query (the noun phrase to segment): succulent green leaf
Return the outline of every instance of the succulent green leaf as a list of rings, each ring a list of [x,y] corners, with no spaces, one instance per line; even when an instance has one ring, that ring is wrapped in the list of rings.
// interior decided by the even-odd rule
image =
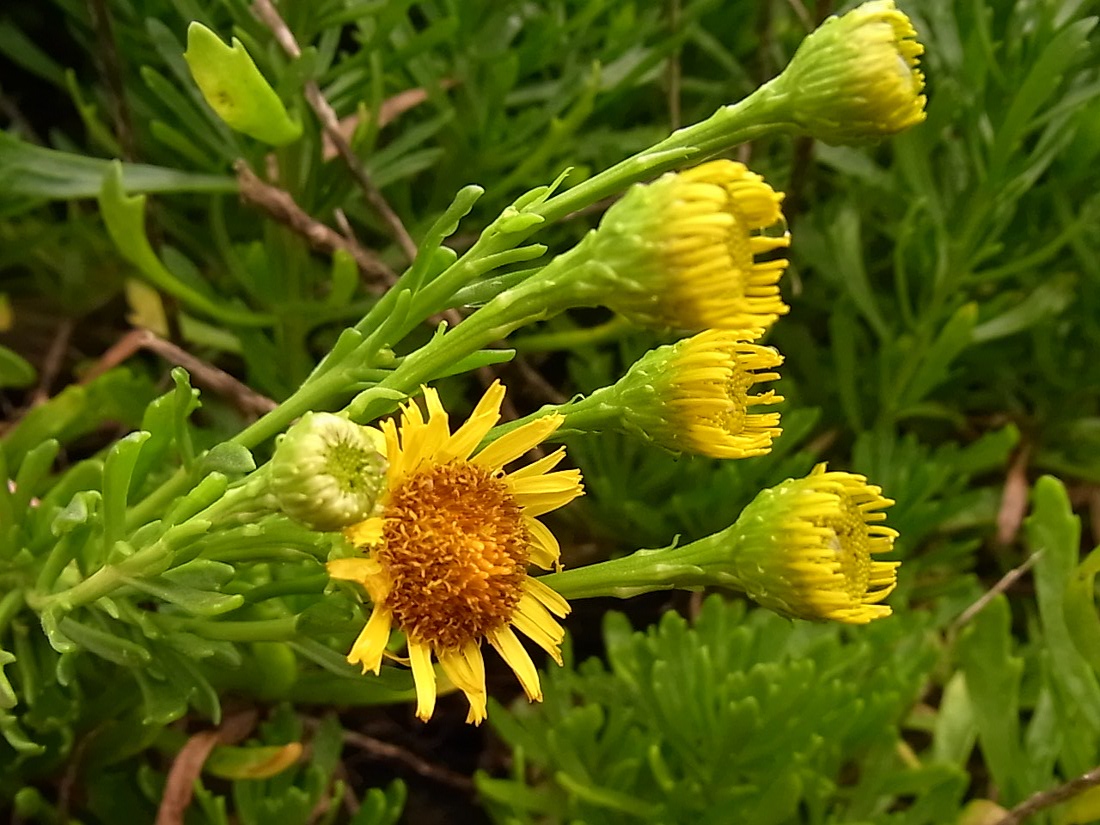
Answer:
[[[127,196],[124,187],[122,163],[115,161],[108,168],[102,179],[98,197],[100,209],[109,234],[121,254],[152,284],[177,298],[186,305],[211,317],[232,324],[246,326],[262,326],[271,322],[267,316],[240,309],[226,308],[216,299],[203,293],[181,280],[169,270],[156,254],[149,242],[145,229],[144,210],[146,195]]]
[[[24,388],[33,384],[36,379],[37,373],[32,365],[12,350],[0,345],[0,388],[10,387],[15,388]]]
[[[229,47],[213,32],[198,22],[192,22],[188,29],[187,49],[184,57],[195,81],[209,105],[231,128],[272,145],[279,146],[294,142],[302,135],[301,124],[291,119],[278,96],[263,76],[241,42],[235,37]]]

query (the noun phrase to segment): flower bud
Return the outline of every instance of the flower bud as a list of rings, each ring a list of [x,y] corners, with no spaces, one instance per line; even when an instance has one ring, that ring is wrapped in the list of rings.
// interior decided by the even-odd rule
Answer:
[[[626,598],[658,590],[717,586],[740,590],[763,606],[788,617],[859,624],[890,615],[890,607],[880,603],[895,589],[899,562],[875,561],[874,556],[891,551],[897,531],[877,523],[886,517],[881,510],[893,503],[862,476],[841,472],[826,472],[824,463],[803,479],[790,479],[760,493],[730,527],[685,546],[639,551],[629,556],[550,574],[542,580],[567,600],[605,595]]]
[[[822,463],[806,478],[788,480],[759,494],[726,533],[733,551],[730,558],[733,575],[741,589],[763,606],[790,617],[861,624],[891,614],[890,607],[879,603],[896,587],[896,570],[900,563],[875,561],[873,556],[891,551],[897,531],[876,522],[886,519],[881,510],[894,502],[881,496],[881,488],[868,484],[863,476],[842,472],[828,472]]]
[[[312,412],[304,415],[278,442],[271,464],[271,486],[282,512],[316,530],[333,531],[364,521],[372,516],[385,483],[385,476],[388,466],[384,436],[378,429],[358,425],[340,416],[322,412]]]
[[[606,212],[599,226],[584,245],[586,254],[603,265],[596,274],[585,272],[593,291],[600,291],[602,303],[640,325],[691,330],[765,328],[789,310],[779,296],[778,282],[788,262],[782,256],[759,262],[757,256],[790,246],[789,234],[765,235],[762,230],[782,224],[781,195],[741,163],[718,159],[681,172],[667,174],[647,185],[635,185]]]
[[[753,343],[760,330],[710,330],[647,353],[614,385],[566,408],[566,428],[598,430],[611,429],[636,433],[670,450],[727,459],[765,455],[780,432],[778,412],[752,412],[752,408],[770,405],[784,400],[772,390],[751,395],[754,385],[780,378],[773,369],[782,363],[782,356],[772,348]]]
[[[223,121],[235,130],[272,145],[284,145],[299,139],[302,131],[301,124],[291,119],[278,96],[265,79],[240,41],[234,37],[230,48],[216,34],[198,22],[192,22],[188,29],[188,47],[183,56],[205,100]]]
[[[830,17],[804,40],[784,72],[766,88],[786,98],[787,116],[809,134],[830,144],[859,143],[902,131],[925,120],[924,76],[918,68],[918,57],[924,50],[908,17],[896,8],[893,0],[872,0],[843,15]]]

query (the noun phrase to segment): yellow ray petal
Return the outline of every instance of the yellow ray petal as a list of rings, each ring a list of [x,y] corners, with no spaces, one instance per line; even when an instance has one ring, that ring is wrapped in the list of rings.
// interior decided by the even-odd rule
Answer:
[[[441,666],[451,682],[465,694],[470,704],[470,709],[467,721],[478,725],[486,716],[486,708],[487,698],[483,664],[480,652],[475,643],[470,643],[460,650],[448,651],[440,654],[439,659]]]
[[[381,663],[390,634],[393,614],[387,609],[375,607],[366,625],[354,643],[347,657],[349,664],[360,664],[363,672],[372,671],[377,675],[380,671]]]
[[[517,480],[545,474],[554,468],[565,457],[565,448],[559,448],[552,453],[536,461],[517,469],[508,475],[505,480]]]
[[[370,547],[376,544],[381,540],[385,522],[379,517],[374,517],[345,528],[343,535],[351,544],[357,547]]]
[[[515,673],[530,701],[542,701],[542,694],[537,671],[529,655],[509,626],[504,627],[490,632],[486,635],[489,641]]]
[[[426,460],[433,460],[440,449],[449,442],[450,435],[448,414],[441,404],[436,390],[430,387],[424,387],[423,391],[426,402],[428,414],[427,422],[423,431],[424,445],[422,458]]]
[[[522,479],[513,486],[513,496],[518,504],[522,507],[525,515],[533,518],[561,507],[577,497],[583,494],[580,472],[576,470],[567,470],[527,479]]]
[[[533,447],[540,443],[561,426],[565,416],[553,414],[532,421],[501,437],[492,443],[473,458],[473,462],[493,472],[521,456]]]
[[[564,638],[564,630],[553,618],[545,607],[532,596],[525,594],[519,602],[511,620],[514,627],[530,638],[548,653],[559,665],[563,664],[559,646]]]
[[[572,611],[566,599],[550,587],[537,579],[529,576],[524,579],[524,590],[540,602],[552,613],[560,618],[564,618]]]
[[[401,407],[401,431],[402,473],[407,476],[415,471],[424,454],[425,440],[425,426],[419,406],[411,400]]]
[[[436,688],[435,675],[431,660],[431,651],[430,646],[409,640],[408,650],[417,696],[417,703],[416,716],[422,721],[428,721],[433,714],[436,698]]]
[[[530,559],[532,563],[545,570],[551,569],[560,558],[560,546],[555,536],[545,525],[533,518],[524,518],[523,522],[531,537],[530,554]]]
[[[361,558],[349,558],[335,559],[327,562],[326,567],[329,576],[334,579],[357,582],[361,582],[368,578],[378,575],[382,569],[380,564],[375,559]]]
[[[380,424],[385,439],[387,460],[390,466],[387,472],[387,482],[391,489],[403,478],[404,472],[403,454],[401,449],[396,422],[392,419],[387,419]]]
[[[455,432],[437,454],[437,459],[441,464],[451,460],[465,461],[499,419],[501,405],[505,395],[505,389],[499,381],[494,381],[486,391],[466,421]]]

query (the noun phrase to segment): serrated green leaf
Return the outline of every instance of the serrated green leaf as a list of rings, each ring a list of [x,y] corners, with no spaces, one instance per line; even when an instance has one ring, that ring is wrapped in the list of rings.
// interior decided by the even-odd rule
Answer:
[[[129,196],[125,194],[122,163],[114,161],[102,176],[98,197],[100,210],[109,233],[120,253],[152,284],[177,298],[188,307],[228,324],[247,326],[263,326],[272,323],[270,316],[224,306],[216,297],[202,293],[176,277],[164,264],[153,250],[146,235],[144,212],[146,195]]]
[[[1081,524],[1074,515],[1064,486],[1055,478],[1045,475],[1036,482],[1033,492],[1033,510],[1024,522],[1029,545],[1033,551],[1041,554],[1034,567],[1038,603],[1044,642],[1052,657],[1052,677],[1063,689],[1096,733],[1100,735],[1100,687],[1096,676],[1074,644],[1065,613],[1065,596],[1077,570]]]
[[[1019,725],[1020,705],[1019,701],[1020,683],[1023,672],[1023,661],[1012,654],[1011,618],[1007,598],[998,593],[961,633],[958,643],[958,654],[976,724],[984,759],[1005,800],[1018,800],[1024,792],[1027,765],[1020,748]]]

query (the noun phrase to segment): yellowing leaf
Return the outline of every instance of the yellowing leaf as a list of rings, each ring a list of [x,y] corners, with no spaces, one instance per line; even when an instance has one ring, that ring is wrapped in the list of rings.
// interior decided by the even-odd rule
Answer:
[[[302,130],[300,123],[291,119],[278,96],[265,79],[240,41],[234,37],[230,48],[216,34],[198,22],[192,22],[188,30],[188,47],[184,55],[193,77],[208,104],[231,128],[272,145],[284,145],[299,139]]]
[[[303,749],[300,743],[294,742],[281,746],[263,746],[247,747],[219,746],[214,749],[204,766],[204,771],[215,776],[226,779],[264,779],[279,774],[297,762],[301,756]]]

